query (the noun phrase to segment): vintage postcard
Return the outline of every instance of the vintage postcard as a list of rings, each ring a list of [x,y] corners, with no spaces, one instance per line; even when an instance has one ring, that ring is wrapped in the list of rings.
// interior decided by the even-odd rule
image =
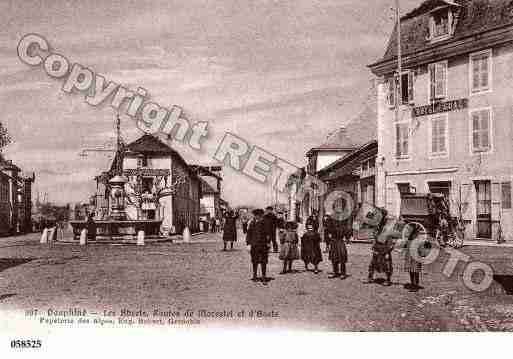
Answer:
[[[153,330],[161,332],[245,330],[267,333],[277,330],[315,333],[394,332],[508,332],[513,330],[513,220],[512,197],[513,165],[513,1],[505,0],[211,0],[97,1],[75,0],[0,0],[0,318],[0,337],[9,352],[46,352],[52,337],[84,332],[117,335]]]

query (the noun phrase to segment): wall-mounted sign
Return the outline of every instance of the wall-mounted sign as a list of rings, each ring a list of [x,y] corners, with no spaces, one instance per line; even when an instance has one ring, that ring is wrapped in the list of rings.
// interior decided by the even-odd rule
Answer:
[[[451,101],[438,102],[428,105],[414,107],[412,111],[412,117],[416,117],[425,116],[445,112],[456,111],[464,109],[468,107],[468,98],[462,98],[464,99],[450,100]]]
[[[170,174],[170,170],[164,169],[139,168],[137,169],[127,169],[123,171],[123,174],[127,176],[141,176],[146,177],[167,176]]]

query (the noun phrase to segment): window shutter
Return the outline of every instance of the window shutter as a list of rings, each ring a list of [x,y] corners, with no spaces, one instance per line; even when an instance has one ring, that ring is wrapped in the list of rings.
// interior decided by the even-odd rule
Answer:
[[[433,64],[429,64],[428,68],[430,81],[430,101],[434,101],[435,99],[435,84],[436,80],[435,73],[435,65]]]
[[[408,72],[408,101],[409,103],[413,103],[414,101],[414,77],[415,79],[414,73],[415,72],[412,71]]]
[[[390,107],[395,107],[395,99],[396,95],[395,84],[395,78],[393,75],[388,81],[388,102]]]
[[[488,88],[488,70],[489,72],[488,65],[488,58],[487,56],[480,59],[481,67],[481,81],[480,85],[481,89],[485,89]]]
[[[447,74],[446,63],[438,63],[434,65],[435,69],[434,71],[435,81],[435,97],[437,98],[441,98],[446,97],[446,78]]]
[[[472,210],[470,209],[470,205],[472,192],[471,192],[473,187],[469,184],[462,184],[461,187],[461,200],[462,212],[462,216],[464,220],[472,220]],[[458,201],[460,200],[459,197],[459,192],[457,195]]]
[[[498,220],[499,218],[500,207],[501,201],[501,196],[500,183],[496,182],[492,182],[492,189],[491,194],[492,196],[491,201],[492,205],[491,212],[492,220]]]

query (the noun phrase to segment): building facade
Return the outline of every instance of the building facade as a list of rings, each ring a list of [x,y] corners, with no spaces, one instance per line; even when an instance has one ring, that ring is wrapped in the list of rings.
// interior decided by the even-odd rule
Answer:
[[[35,180],[35,176],[25,176],[21,174],[21,169],[10,161],[4,159],[0,153],[0,235],[9,235],[32,232],[32,185]]]
[[[462,217],[467,224],[467,236],[472,238],[495,239],[499,223],[510,240],[513,233],[513,219],[511,189],[513,170],[512,125],[513,111],[513,83],[511,79],[513,59],[513,4],[509,1],[496,0],[480,1],[430,1],[424,2],[417,8],[401,18],[401,75],[397,70],[397,26],[393,32],[383,58],[369,66],[378,79],[378,141],[379,146],[377,176],[377,204],[386,208],[392,215],[399,215],[402,194],[410,192],[434,192],[444,194],[450,202],[453,215]]]
[[[130,219],[139,219],[162,220],[161,231],[167,233],[182,233],[185,227],[196,233],[199,229],[201,186],[200,179],[195,168],[187,164],[180,154],[156,137],[146,134],[137,140],[125,146],[122,158],[122,174],[129,180],[125,186],[126,198],[126,213]],[[110,197],[108,180],[113,177],[119,165],[120,156],[116,156],[109,171],[96,177],[97,189],[94,199],[97,217],[104,218],[109,216],[110,204]]]

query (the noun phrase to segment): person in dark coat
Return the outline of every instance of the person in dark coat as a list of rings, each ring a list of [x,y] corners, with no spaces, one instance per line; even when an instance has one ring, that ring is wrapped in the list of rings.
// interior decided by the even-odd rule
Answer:
[[[87,236],[89,240],[95,240],[96,236],[96,225],[94,221],[94,212],[90,212],[87,219]]]
[[[227,251],[227,244],[230,243],[230,249],[233,250],[233,243],[237,240],[237,236],[236,223],[238,216],[231,210],[230,210],[227,215],[225,219],[225,223],[223,229],[223,238],[224,246],[223,251]]]
[[[328,278],[335,278],[340,277],[343,279],[347,278],[346,268],[347,256],[346,240],[350,235],[350,225],[347,220],[345,221],[337,221],[333,220],[332,226],[329,228],[331,241],[330,244],[329,254],[329,258],[332,263],[333,269],[333,274]]]
[[[318,265],[322,260],[322,255],[320,246],[321,238],[318,232],[314,231],[314,229],[311,223],[306,226],[307,232],[301,237],[301,258],[305,264],[305,268],[308,272],[309,268],[309,264],[314,264],[314,273],[319,274]]]
[[[274,213],[272,206],[268,206],[263,217],[266,236],[268,237],[268,239],[272,244],[274,253],[278,253],[278,245],[276,237],[277,235],[276,230],[277,232],[277,218]]]
[[[269,238],[266,234],[265,224],[262,217],[263,217],[264,211],[260,209],[257,209],[253,211],[254,218],[249,222],[248,229],[246,236],[246,244],[250,246],[250,251],[253,274],[252,281],[259,281],[258,275],[258,265],[260,265],[262,276],[260,280],[266,285],[269,280],[266,271],[268,259],[269,245]]]
[[[318,232],[319,227],[319,223],[317,213],[318,212],[314,211],[312,213],[307,219],[305,224],[306,226],[311,225],[313,226],[313,230],[314,232]]]

